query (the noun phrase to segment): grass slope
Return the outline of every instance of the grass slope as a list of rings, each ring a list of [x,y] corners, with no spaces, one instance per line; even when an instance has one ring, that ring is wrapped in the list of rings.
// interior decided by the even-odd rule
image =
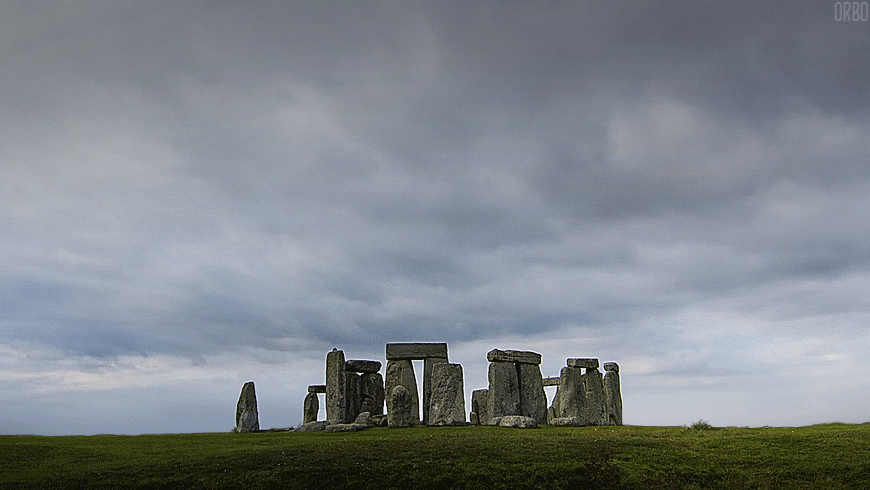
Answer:
[[[355,433],[326,433],[282,432],[251,434],[181,434],[126,436],[109,435],[60,437],[0,436],[0,488],[357,488],[361,489],[418,488],[518,489],[533,488],[870,488],[870,425],[830,424],[797,428],[733,428],[627,427],[543,428],[530,430],[484,427],[389,429],[377,428]]]

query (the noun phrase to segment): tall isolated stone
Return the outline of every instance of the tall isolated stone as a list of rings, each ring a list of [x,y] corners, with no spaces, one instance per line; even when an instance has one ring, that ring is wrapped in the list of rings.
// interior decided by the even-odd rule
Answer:
[[[243,385],[237,405],[235,432],[254,432],[259,431],[259,427],[257,403],[254,382],[250,381]]]
[[[388,360],[386,369],[385,384],[385,392],[391,394],[396,386],[404,386],[410,397],[411,424],[418,424],[420,415],[416,377],[414,371],[412,361],[408,359],[400,359],[398,360]],[[388,416],[392,409],[391,405],[392,401],[392,394],[387,399],[387,410]]]
[[[439,363],[434,366],[431,374],[432,390],[430,401],[430,408],[428,412],[428,425],[438,426],[449,425],[464,425],[466,420],[465,415],[464,387],[462,365],[450,363]]]
[[[623,425],[622,416],[622,403],[619,372],[619,367],[616,363],[610,362],[603,365],[605,370],[604,381],[604,390],[605,400],[607,408],[608,420],[608,425]]]

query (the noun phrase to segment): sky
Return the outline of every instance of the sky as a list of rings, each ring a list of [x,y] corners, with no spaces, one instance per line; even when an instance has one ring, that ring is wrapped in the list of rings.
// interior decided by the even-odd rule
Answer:
[[[543,376],[557,376],[569,357],[593,357],[619,363],[626,425],[688,425],[702,418],[717,426],[794,426],[870,420],[870,21],[844,21],[835,1],[384,1],[8,1],[0,3],[0,398],[0,434],[121,434],[230,431],[243,382],[255,381],[262,428],[300,425],[307,385],[324,383],[326,353],[336,346],[350,359],[382,360],[387,342],[447,342],[451,361],[463,365],[466,396],[487,384],[486,352],[494,348],[539,351]]]

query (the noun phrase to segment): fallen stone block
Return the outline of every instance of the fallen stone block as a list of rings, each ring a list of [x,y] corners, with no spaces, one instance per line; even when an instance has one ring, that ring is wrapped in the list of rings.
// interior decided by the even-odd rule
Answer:
[[[299,431],[324,431],[328,425],[330,425],[328,421],[313,421],[315,422],[310,422],[302,425],[295,430]]]
[[[518,415],[508,415],[501,418],[498,425],[501,427],[522,428],[535,428],[539,426],[534,418]]]
[[[504,350],[494,349],[487,353],[487,359],[491,362],[509,362],[514,363],[541,364],[541,354],[529,351]]]
[[[551,425],[556,426],[569,426],[578,427],[588,425],[583,418],[579,417],[556,417],[558,418],[553,418],[550,422]]]
[[[357,424],[353,423],[340,423],[336,424],[328,425],[325,429],[326,432],[346,432],[361,431],[370,427],[366,425]]]

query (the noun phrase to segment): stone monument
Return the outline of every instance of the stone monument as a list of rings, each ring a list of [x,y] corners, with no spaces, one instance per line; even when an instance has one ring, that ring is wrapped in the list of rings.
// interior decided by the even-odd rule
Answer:
[[[244,384],[237,404],[236,417],[236,423],[234,428],[234,432],[255,432],[259,431],[258,413],[254,382],[250,381]]]

